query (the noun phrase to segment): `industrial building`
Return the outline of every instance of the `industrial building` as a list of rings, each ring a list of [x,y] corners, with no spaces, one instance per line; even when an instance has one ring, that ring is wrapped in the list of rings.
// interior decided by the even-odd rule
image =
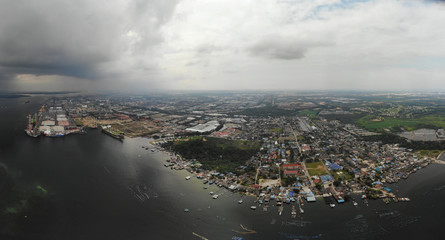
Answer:
[[[209,132],[214,130],[219,126],[219,122],[215,120],[216,121],[210,121],[204,124],[200,124],[196,126],[192,127],[186,129],[186,131],[202,133]]]

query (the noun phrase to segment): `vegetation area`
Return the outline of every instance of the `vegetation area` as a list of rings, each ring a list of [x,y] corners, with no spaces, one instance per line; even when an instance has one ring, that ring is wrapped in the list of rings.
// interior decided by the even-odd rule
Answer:
[[[174,142],[172,141],[168,142],[163,146],[168,149],[169,149],[187,159],[195,159],[201,163],[203,169],[215,169],[221,172],[226,172],[235,171],[235,169],[253,157],[259,150],[261,145],[257,142],[236,140],[230,140],[218,138],[206,137],[193,137]]]
[[[353,179],[353,177],[350,172],[343,170],[339,170],[335,171],[331,171],[331,175],[334,177],[335,181],[341,181]]]
[[[365,128],[372,131],[383,131],[384,129],[388,129],[392,132],[398,132],[406,130],[409,131],[415,130],[421,128],[445,128],[445,117],[435,115],[423,116],[424,117],[410,119],[406,118],[378,117],[371,115],[367,115],[355,121],[360,125]]]
[[[368,199],[372,199],[376,200],[375,199],[379,198],[380,194],[382,194],[382,191],[377,189],[371,188],[367,188],[365,192]]]
[[[272,116],[270,117],[288,116],[292,116],[296,115],[296,112],[294,111],[282,109],[279,108],[274,106],[264,106],[266,107],[255,108],[251,108],[243,110],[244,111],[235,112],[232,114],[243,115],[252,116],[265,117]]]
[[[363,137],[363,140],[368,141],[379,141],[383,143],[381,144],[400,144],[401,147],[403,147],[414,150],[419,151],[424,151],[424,153],[428,153],[425,151],[436,150],[445,150],[445,141],[408,141],[404,138],[394,134],[386,133],[384,134],[372,136],[367,136]]]
[[[424,156],[433,158],[437,158],[440,154],[443,151],[441,150],[420,150],[416,151],[416,153],[421,156]]]
[[[311,176],[319,175],[323,175],[328,173],[327,172],[322,162],[313,162],[309,163],[305,163],[306,167],[308,171]]]
[[[347,114],[339,115],[334,114],[330,115],[323,115],[323,118],[325,118],[328,120],[338,120],[346,124],[355,124],[357,120],[362,118],[365,115],[363,114]]]
[[[283,128],[276,128],[272,129],[269,129],[269,132],[282,132],[283,130]]]
[[[306,116],[310,118],[314,118],[318,116],[317,115],[319,111],[311,110],[305,110],[298,112],[298,114],[296,115],[301,116]]]

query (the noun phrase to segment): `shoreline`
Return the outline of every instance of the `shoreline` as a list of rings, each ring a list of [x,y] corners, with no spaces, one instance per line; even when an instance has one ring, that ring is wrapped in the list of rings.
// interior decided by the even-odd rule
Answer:
[[[241,196],[245,196],[249,197],[256,198],[255,203],[259,203],[259,206],[262,206],[267,209],[270,205],[279,206],[285,205],[286,197],[282,196],[282,192],[278,193],[275,196],[276,204],[270,196],[274,196],[273,192],[264,193],[261,189],[244,186],[237,184],[237,188],[241,186],[247,190],[242,192],[240,189],[230,189],[227,185],[229,184],[224,185],[219,181],[215,181],[215,185],[220,188],[223,188],[237,194]],[[148,144],[151,149],[155,148],[158,151],[162,152],[165,156],[171,158],[176,157],[180,161],[186,164],[190,163],[187,159],[181,158],[183,157],[172,152],[170,152],[158,145],[154,139],[145,137],[140,137],[148,140]],[[352,202],[353,203],[367,192],[363,190],[355,190],[348,193],[344,203]],[[400,198],[396,197],[393,193],[388,193],[374,199],[370,198],[368,200],[377,200],[382,199],[387,205],[391,199],[394,203],[398,203]],[[189,167],[185,167],[182,169],[175,169],[178,170],[185,170],[193,175],[199,179],[210,180],[212,178],[211,173],[216,171],[211,169],[208,174],[209,179],[204,178],[197,177],[201,174]],[[307,200],[307,194],[297,194],[291,198],[299,199],[303,204],[302,198],[306,199],[306,204],[310,203],[312,202]],[[326,197],[321,194],[314,194],[313,196],[318,200],[322,201]],[[337,204],[342,205],[344,202],[337,202],[338,200],[332,195],[328,196]],[[280,190],[288,190],[292,189],[292,187],[279,187]],[[365,200],[365,204],[368,206],[367,199],[366,197],[361,200]],[[266,199],[270,199],[262,205],[262,201]],[[159,140],[159,142],[169,141],[167,140]],[[291,205],[293,205],[296,203],[292,200]],[[266,190],[266,187],[262,188]],[[356,195],[353,198],[352,195]],[[220,181],[225,181],[225,179]]]

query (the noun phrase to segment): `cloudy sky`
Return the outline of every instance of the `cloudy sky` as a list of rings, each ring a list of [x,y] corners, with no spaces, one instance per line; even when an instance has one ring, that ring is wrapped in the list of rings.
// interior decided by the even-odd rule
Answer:
[[[0,0],[0,90],[50,91],[55,90],[93,90],[146,91],[160,89],[188,90],[277,89],[311,90],[318,89],[363,89],[368,90],[445,89],[445,1],[404,0],[112,0],[34,0]]]

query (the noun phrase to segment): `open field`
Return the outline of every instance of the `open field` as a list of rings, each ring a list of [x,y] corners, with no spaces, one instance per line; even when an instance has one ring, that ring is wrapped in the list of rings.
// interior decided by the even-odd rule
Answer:
[[[353,175],[352,177],[348,172],[344,171],[331,171],[331,175],[333,176],[335,180],[339,181],[344,180],[348,180],[353,179]]]
[[[389,129],[394,132],[400,131],[400,127],[410,131],[424,127],[429,126],[439,128],[445,128],[445,117],[439,116],[427,116],[419,118],[413,119],[406,119],[386,117],[385,118],[381,117],[381,121],[373,121],[377,117],[370,115],[365,116],[357,120],[356,119],[356,123],[369,130],[374,131],[379,131],[385,129]]]
[[[309,173],[311,176],[327,174],[327,172],[322,162],[313,162],[311,163],[305,163],[306,167],[307,168]]]
[[[272,129],[269,129],[269,132],[282,132],[283,130],[283,128],[276,128]]]
[[[113,128],[117,129],[123,132],[127,136],[132,137],[145,136],[158,132],[159,130],[155,123],[148,121],[130,121],[132,122],[127,122],[124,124],[112,124]]]
[[[438,158],[438,157],[442,151],[443,150],[418,150],[420,151],[416,151],[416,153],[422,156],[428,156],[426,157],[436,158],[434,159]]]

